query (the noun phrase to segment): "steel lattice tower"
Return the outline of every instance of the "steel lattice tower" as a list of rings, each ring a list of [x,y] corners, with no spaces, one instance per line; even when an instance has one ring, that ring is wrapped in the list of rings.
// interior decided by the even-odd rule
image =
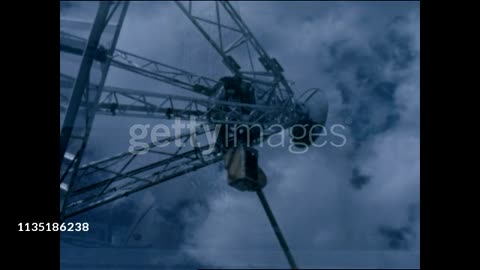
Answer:
[[[170,151],[156,147],[162,143],[180,140],[184,142],[204,136],[206,131],[214,129],[216,125],[236,124],[245,125],[260,125],[266,129],[277,123],[287,128],[309,117],[302,103],[296,99],[282,67],[276,59],[271,57],[260,44],[246,24],[228,1],[216,1],[212,11],[213,16],[206,18],[195,13],[195,1],[175,1],[176,5],[213,48],[231,74],[230,79],[236,79],[247,85],[253,96],[251,100],[227,99],[227,80],[197,75],[185,70],[118,49],[116,45],[129,4],[127,1],[101,1],[88,38],[83,38],[60,28],[60,49],[63,53],[81,56],[81,62],[76,76],[60,73],[61,112],[64,116],[60,134],[60,161],[61,216],[63,220],[215,163],[225,161],[226,149],[218,146],[212,152],[205,154],[210,145],[192,146],[185,144]],[[179,119],[188,120],[192,117],[203,124],[193,132],[172,136],[150,144],[147,148],[148,152],[143,155],[136,155],[128,151],[93,162],[83,163],[82,158],[87,144],[94,119],[97,114],[108,115],[115,117],[140,117],[160,119]],[[184,90],[199,94],[202,98],[107,86],[105,82],[111,66]],[[292,268],[296,265],[270,209],[261,188],[255,190]],[[249,66],[240,66],[234,56],[237,50],[247,50]],[[252,144],[257,144],[277,132],[268,132],[252,140]],[[103,42],[107,27],[111,36],[109,42]],[[156,162],[141,162],[141,158]]]

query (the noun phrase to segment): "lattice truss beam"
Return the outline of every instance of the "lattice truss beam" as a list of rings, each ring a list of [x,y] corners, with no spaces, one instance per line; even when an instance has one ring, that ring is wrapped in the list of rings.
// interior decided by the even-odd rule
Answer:
[[[72,216],[158,184],[184,174],[207,166],[221,160],[221,155],[213,149],[213,145],[204,144],[200,145],[197,136],[214,131],[207,125],[197,127],[195,133],[186,133],[162,139],[151,143],[138,151],[147,150],[145,154],[132,154],[129,150],[111,157],[83,165],[78,170],[77,184],[70,193],[69,202],[66,206],[65,218]],[[170,147],[162,147],[169,143]]]
[[[292,117],[292,112],[281,106],[271,106],[228,101],[223,101],[213,98],[199,98],[177,95],[171,95],[141,90],[130,89],[117,87],[105,86],[102,90],[102,96],[97,106],[97,114],[116,116],[137,117],[159,119],[174,119],[189,120],[194,119],[199,122],[205,122],[213,124],[259,124],[266,128],[276,123],[282,123]],[[60,74],[60,87],[68,90],[72,86],[74,79],[68,75]],[[60,101],[60,111],[65,111],[69,101],[68,96],[61,93]],[[98,86],[91,84],[89,88],[91,92],[98,91]],[[86,107],[90,105],[85,102],[81,105]],[[246,110],[250,113],[245,115]]]
[[[109,24],[113,25],[113,34],[105,45],[104,54],[110,56],[114,52],[123,23],[129,4],[128,2],[120,1],[112,1],[110,2],[98,2],[98,9],[87,40],[83,48],[81,60],[75,80],[72,86],[69,104],[66,110],[64,118],[60,128],[60,146],[59,157],[60,173],[73,169],[73,172],[63,179],[65,185],[74,187],[77,174],[88,140],[96,112],[95,106],[98,102],[101,91],[90,93],[88,85],[93,81],[102,89],[107,77],[111,62],[109,57],[104,61],[100,63],[95,63],[95,59],[97,54],[99,45],[102,41],[102,37],[106,37],[106,32]],[[65,205],[69,196],[69,191],[61,191],[60,202],[60,210],[63,215]],[[90,105],[82,108],[80,104],[83,102]],[[62,24],[59,29],[62,31]]]
[[[63,218],[68,218],[97,207],[222,160],[222,154],[207,144],[206,133],[217,131],[218,124],[250,124],[261,125],[264,129],[275,124],[282,124],[285,128],[296,122],[300,117],[289,83],[283,75],[283,69],[276,59],[270,57],[261,46],[230,3],[224,1],[206,2],[202,3],[191,1],[174,1],[180,9],[221,57],[224,65],[235,75],[252,85],[256,98],[256,104],[251,104],[219,100],[225,90],[222,82],[116,48],[116,37],[108,46],[100,42],[94,50],[90,52],[94,62],[100,64],[103,68],[102,76],[98,83],[88,80],[85,84],[85,93],[78,103],[80,112],[86,112],[87,121],[78,116],[75,121],[85,121],[86,125],[80,127],[81,132],[73,132],[72,139],[80,139],[82,147],[78,150],[68,147],[65,153],[60,173],[62,194],[65,194],[61,203]],[[82,156],[92,124],[93,118],[95,114],[109,115],[117,117],[140,117],[160,119],[172,119],[176,118],[187,120],[194,118],[202,125],[196,127],[195,131],[174,136],[150,143],[146,154],[139,155],[133,154],[129,151],[88,164],[81,164]],[[109,86],[104,86],[106,72],[110,65],[160,82],[159,91],[163,85],[169,85],[201,95],[202,98],[187,96],[171,95],[155,92]],[[88,52],[89,40],[60,29],[60,48],[62,52],[85,57]],[[60,110],[67,113],[72,105],[71,92],[78,83],[78,79],[61,72],[60,77]],[[116,25],[103,24],[104,29],[112,28],[118,34],[123,19],[119,19]],[[275,133],[271,130],[264,133],[257,143]],[[64,21],[71,23],[89,24],[86,22]],[[166,143],[170,143],[170,147],[159,147]],[[206,4],[214,6],[205,8],[199,7]],[[119,18],[125,15],[126,7]]]
[[[270,57],[254,36],[230,2],[226,1],[174,1],[181,10],[221,57],[224,65],[234,74],[255,85],[257,92],[257,100],[269,104],[282,104],[289,107],[293,101],[293,92],[288,81],[283,74],[284,69],[275,58]]]

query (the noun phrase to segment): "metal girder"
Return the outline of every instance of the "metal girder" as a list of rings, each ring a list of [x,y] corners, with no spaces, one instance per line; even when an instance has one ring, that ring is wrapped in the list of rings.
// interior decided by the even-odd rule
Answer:
[[[199,169],[222,160],[221,154],[211,145],[205,144],[201,146],[197,137],[214,130],[211,126],[196,126],[194,133],[186,133],[161,139],[144,146],[136,151],[140,152],[145,149],[145,153],[132,154],[130,150],[102,160],[83,165],[78,170],[79,185],[72,188],[69,193],[68,203],[66,204],[63,219],[65,219],[145,189],[179,176]],[[165,147],[169,143],[175,143],[174,147]],[[65,172],[72,173],[72,171]]]
[[[262,190],[258,190],[256,193],[266,214],[282,249],[286,257],[289,264],[292,269],[298,269],[297,265],[288,245],[278,224],[275,218],[266,198]]]
[[[80,185],[75,186],[70,192],[69,202],[65,207],[64,219],[71,217],[129,195],[199,169],[223,160],[223,154],[205,139],[201,145],[201,136],[209,132],[214,132],[216,136],[221,136],[218,125],[201,124],[196,126],[194,132],[190,132],[172,136],[152,142],[137,150],[140,152],[145,150],[145,154],[133,154],[130,150],[107,158],[83,165],[78,168],[78,177]],[[259,139],[255,140],[252,144],[257,144],[279,131],[277,130],[266,130]],[[174,142],[176,147],[170,148],[164,146]],[[296,120],[286,123],[287,127]],[[74,172],[70,170],[66,174]]]
[[[64,219],[68,218],[105,204],[182,175],[199,169],[223,160],[223,154],[203,137],[207,132],[215,132],[215,136],[221,136],[218,125],[201,124],[196,126],[194,132],[190,132],[172,136],[149,143],[137,150],[141,152],[145,150],[145,154],[133,154],[130,150],[107,158],[83,165],[78,168],[78,185],[71,190],[68,202],[65,207]],[[274,134],[279,130],[266,130],[259,139],[252,143],[257,144]],[[174,148],[164,147],[172,143],[176,144]],[[72,169],[65,174],[73,173]],[[202,138],[204,138],[202,147]]]
[[[103,95],[97,107],[97,113],[104,115],[138,117],[160,119],[171,119],[178,118],[184,120],[189,120],[193,118],[197,121],[215,124],[259,124],[266,127],[270,125],[283,122],[292,117],[292,111],[280,106],[270,106],[244,103],[218,100],[214,98],[206,99],[175,95],[170,95],[153,92],[115,87],[105,86],[103,89]],[[60,75],[60,87],[69,88],[73,82],[73,78],[63,74]],[[97,86],[90,84],[90,91],[97,91]],[[67,98],[61,95],[64,102],[68,102]],[[244,113],[248,110],[250,112],[247,118]]]
[[[76,79],[61,73],[60,80],[60,89],[72,89],[71,96],[60,91],[61,111],[65,112],[64,123],[61,127],[60,158],[61,220],[66,219],[204,167],[223,160],[224,142],[230,142],[230,135],[236,134],[236,130],[232,132],[226,124],[257,125],[266,128],[276,124],[287,128],[304,116],[301,106],[295,102],[292,90],[283,73],[283,68],[276,59],[269,56],[228,1],[214,1],[215,11],[213,19],[194,13],[193,1],[188,1],[188,7],[180,1],[174,1],[221,57],[225,66],[232,72],[235,78],[227,77],[218,81],[124,51],[115,48],[128,6],[128,1],[99,2],[99,9],[87,40],[60,30],[60,50],[66,53],[83,56]],[[190,126],[190,132],[167,137],[150,143],[141,143],[140,149],[133,149],[131,140],[129,150],[108,158],[82,165],[81,161],[88,139],[95,114],[192,120],[205,123],[198,126]],[[137,90],[104,86],[110,65],[177,87],[210,97],[205,99],[173,95],[168,95]],[[262,191],[258,189],[257,194],[291,267],[296,270],[296,264]],[[92,83],[89,76],[95,61],[102,65],[99,83]],[[107,27],[114,30],[114,38],[108,47],[104,47],[100,42],[103,33]],[[219,100],[232,100],[229,92],[242,93],[248,91],[248,99],[234,97],[233,100],[247,100],[253,104]],[[251,140],[255,145],[279,131],[267,130],[265,134],[261,132]],[[117,23],[109,26],[109,22],[117,10],[121,12]],[[82,27],[88,26],[86,22],[64,21]],[[243,67],[236,61],[248,59],[248,64]],[[247,57],[243,57],[237,52],[246,48]],[[226,130],[226,138],[221,138],[220,130]],[[215,31],[209,31],[205,24],[215,27]],[[80,145],[72,144],[70,140],[80,140]],[[229,86],[229,80],[233,80],[237,86]],[[235,35],[226,35],[227,30]],[[217,138],[210,136],[213,131]],[[202,134],[207,136],[201,140]],[[255,53],[255,63],[252,57]]]
[[[275,124],[281,124],[286,128],[298,120],[299,115],[292,98],[292,92],[282,73],[282,69],[276,60],[269,57],[228,2],[215,2],[216,20],[210,20],[193,14],[191,1],[187,10],[182,3],[177,2],[180,8],[221,55],[224,61],[234,74],[253,85],[257,99],[257,104],[249,104],[218,100],[216,96],[224,85],[214,80],[112,47],[106,49],[100,45],[91,56],[97,62],[104,63],[187,90],[206,95],[206,99],[156,93],[138,90],[92,84],[86,84],[86,89],[97,98],[92,104],[87,98],[80,101],[79,106],[94,114],[142,117],[153,117],[159,119],[172,119],[177,118],[188,120],[194,117],[196,121],[210,125],[219,124],[228,124],[259,125],[266,127]],[[187,150],[183,146],[171,152],[153,150],[144,155],[133,155],[127,152],[90,164],[81,165],[76,152],[72,152],[70,165],[63,170],[61,179],[69,195],[66,205],[66,211],[63,217],[69,217],[188,172],[221,160],[217,153],[204,156],[198,153],[204,149],[198,147]],[[250,58],[252,70],[240,70],[231,54],[246,45],[251,57],[250,47],[258,54],[258,60],[265,70],[255,70]],[[61,50],[68,53],[85,54],[86,40],[62,31],[60,35]],[[219,40],[215,41],[199,22],[217,26]],[[60,80],[61,88],[70,88],[77,81],[73,78],[61,73]],[[238,37],[229,44],[221,32],[226,30],[238,33]],[[156,154],[155,162],[141,162],[133,169],[133,161]],[[66,180],[78,174],[79,186],[70,186]],[[226,25],[221,20],[221,8],[234,25]],[[60,97],[64,103],[71,102],[66,95]],[[274,133],[268,130],[262,139]],[[181,138],[189,139],[193,134],[188,134]],[[178,139],[173,137],[165,141],[174,141]],[[163,155],[164,159],[158,159],[158,155]],[[152,150],[156,145],[150,145]]]
[[[187,71],[125,51],[117,49],[108,57],[104,54],[105,49],[100,49],[95,56],[95,60],[102,62],[107,61],[109,58],[112,66],[125,70],[153,79],[187,90],[200,94],[208,96],[214,95],[220,86],[218,82],[210,78],[203,76],[199,76]],[[82,55],[87,41],[82,38],[66,32],[60,32],[60,50],[68,53]]]
[[[115,48],[126,13],[128,8],[129,2],[119,1],[114,2],[100,2],[96,17],[83,51],[82,58],[79,69],[72,88],[72,94],[70,98],[63,123],[60,133],[60,150],[59,154],[60,175],[62,175],[62,169],[69,170],[73,167],[73,173],[70,174],[68,178],[61,177],[64,184],[71,187],[75,185],[76,173],[82,159],[83,153],[88,141],[96,110],[96,106],[101,95],[101,90],[104,84],[109,70],[110,62],[108,59],[102,63],[100,70],[101,74],[98,83],[98,91],[92,95],[88,90],[89,88],[92,67],[99,50],[100,41],[107,26],[115,15],[117,19],[116,27],[110,45],[106,50],[102,49],[107,56],[112,54]],[[63,192],[61,189],[60,208],[60,212],[63,213],[65,203],[69,195],[69,191]],[[68,162],[65,158],[65,153],[72,153],[74,159]],[[90,105],[80,111],[80,104],[85,101]]]
[[[293,104],[293,92],[287,80],[283,74],[283,69],[276,59],[269,56],[232,6],[228,1],[215,1],[215,10],[211,10],[211,16],[207,18],[205,14],[200,15],[195,13],[195,7],[203,4],[195,1],[174,1],[178,6],[220,56],[222,57],[224,65],[234,74],[255,85],[255,88],[263,89],[269,94],[261,94],[260,98],[264,100],[267,104],[281,104],[288,106]],[[246,50],[249,62],[246,66],[241,67],[233,55],[240,50]],[[259,66],[263,68],[261,71],[254,66]],[[231,34],[229,39],[227,36],[227,32]],[[256,60],[251,59],[255,54]],[[265,82],[269,86],[265,89]],[[209,29],[207,26],[215,26]]]
[[[170,168],[169,173],[165,172],[157,171],[147,176],[142,176],[141,179],[128,176],[130,178],[134,178],[130,181],[123,181],[125,183],[105,190],[97,195],[94,195],[77,200],[65,206],[67,207],[63,219],[68,218],[121,198],[172,179],[176,177],[199,169],[222,160],[222,157],[214,157],[210,156],[203,161],[197,160],[186,163]],[[187,154],[193,155],[196,153],[192,151]],[[75,200],[75,197],[79,194],[75,194],[71,200]],[[154,166],[160,165],[157,162]],[[185,159],[190,156],[185,155]],[[126,176],[124,179],[128,179]]]

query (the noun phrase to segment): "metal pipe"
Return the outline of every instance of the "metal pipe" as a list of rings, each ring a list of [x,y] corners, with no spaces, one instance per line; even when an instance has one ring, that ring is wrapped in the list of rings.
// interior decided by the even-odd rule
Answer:
[[[263,190],[259,190],[256,192],[265,211],[273,229],[278,240],[282,248],[282,249],[286,256],[290,266],[293,269],[298,269],[298,268],[292,254],[291,253],[286,241],[275,218],[271,209],[270,208],[265,196],[262,191]]]
[[[101,38],[106,17],[107,17],[111,2],[100,2],[99,7],[94,24],[93,24],[84,54],[80,66],[78,74],[73,87],[73,91],[70,103],[68,107],[61,133],[60,140],[60,147],[59,164],[61,165],[72,133],[75,120],[80,106],[81,100],[86,88],[89,84],[88,78],[90,74],[90,70],[94,60],[95,54]]]

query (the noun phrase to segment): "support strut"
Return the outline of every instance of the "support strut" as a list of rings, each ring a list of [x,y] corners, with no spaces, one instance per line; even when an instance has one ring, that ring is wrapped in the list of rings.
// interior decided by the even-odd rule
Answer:
[[[262,190],[261,190],[256,191],[256,192],[265,211],[273,229],[278,240],[282,248],[282,249],[286,256],[288,261],[291,268],[295,270],[298,269],[298,268],[292,254],[291,253],[286,241],[274,216],[272,210],[271,210],[264,194]]]

